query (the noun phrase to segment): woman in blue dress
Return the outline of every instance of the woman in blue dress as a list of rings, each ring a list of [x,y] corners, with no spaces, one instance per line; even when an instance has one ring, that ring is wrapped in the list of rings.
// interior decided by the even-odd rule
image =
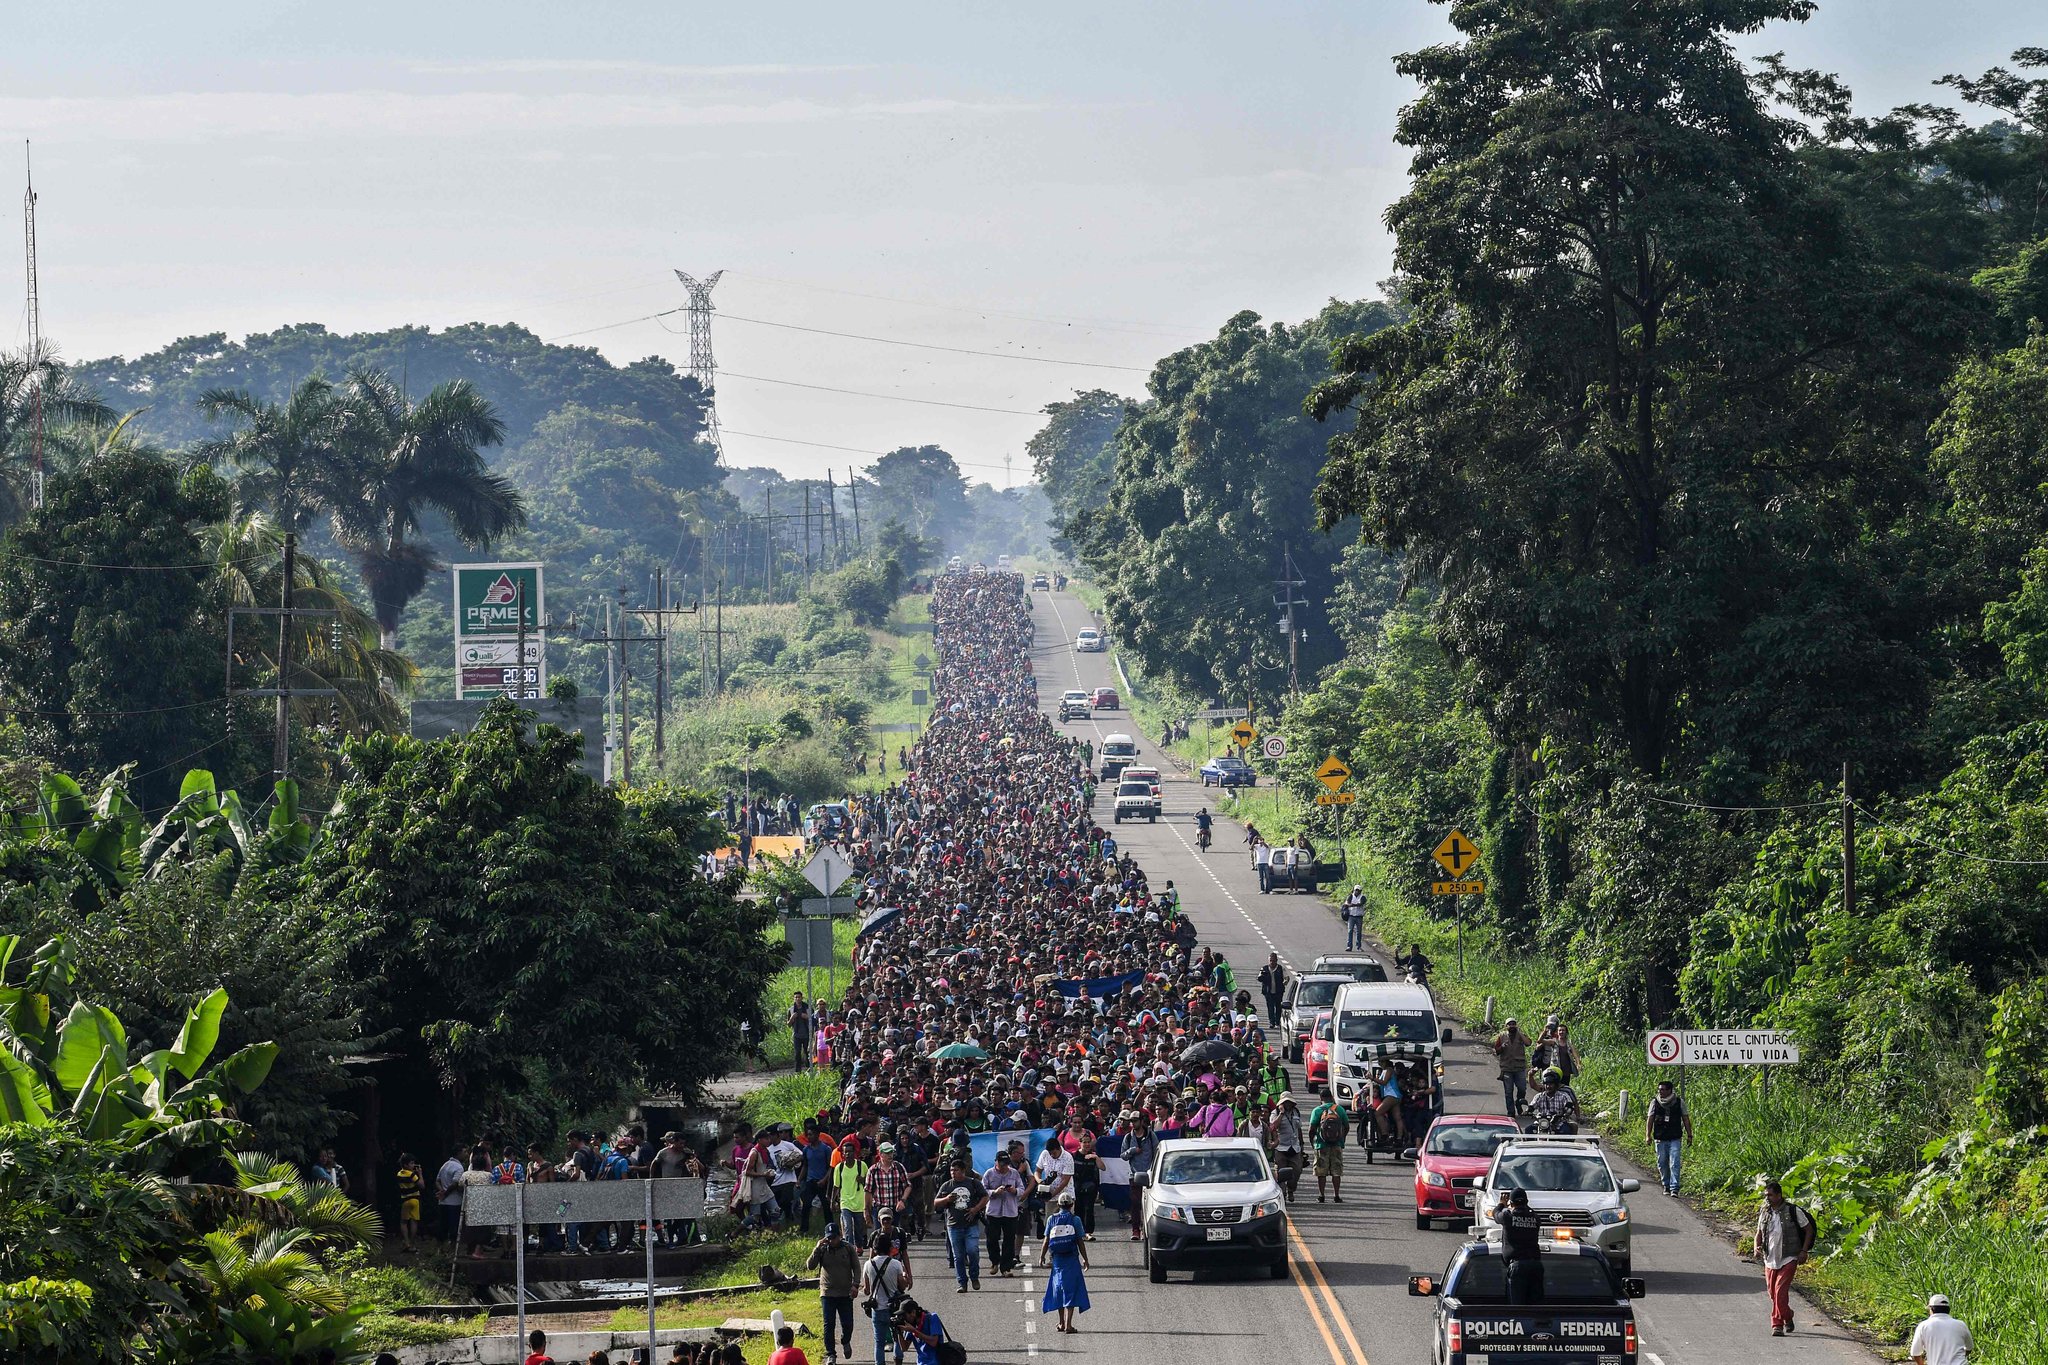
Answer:
[[[1070,1190],[1058,1196],[1058,1211],[1048,1219],[1039,1264],[1052,1267],[1042,1302],[1042,1312],[1057,1313],[1057,1331],[1075,1333],[1074,1316],[1077,1311],[1087,1311],[1090,1306],[1084,1275],[1087,1265],[1085,1229],[1074,1211],[1075,1197]]]

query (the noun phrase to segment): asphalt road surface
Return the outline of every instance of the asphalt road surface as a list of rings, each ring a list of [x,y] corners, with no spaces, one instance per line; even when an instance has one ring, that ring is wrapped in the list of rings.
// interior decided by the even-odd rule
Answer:
[[[1443,1228],[1419,1231],[1413,1221],[1413,1168],[1403,1163],[1366,1165],[1356,1146],[1347,1150],[1344,1205],[1315,1203],[1312,1176],[1305,1173],[1291,1215],[1292,1277],[1204,1275],[1193,1285],[1180,1273],[1165,1285],[1151,1286],[1119,1214],[1102,1209],[1087,1278],[1093,1305],[1069,1337],[1038,1312],[1045,1272],[1029,1270],[1010,1280],[984,1273],[982,1292],[957,1295],[938,1239],[917,1246],[912,1257],[918,1299],[940,1314],[975,1362],[1089,1358],[1110,1361],[1229,1360],[1311,1365],[1406,1365],[1429,1360],[1433,1300],[1408,1297],[1408,1274],[1442,1271],[1463,1234]],[[1771,1338],[1760,1268],[1741,1259],[1688,1209],[1662,1194],[1651,1172],[1631,1202],[1636,1270],[1649,1292],[1636,1307],[1646,1365],[1742,1365],[1779,1360],[1868,1365],[1877,1358],[1810,1306],[1802,1307],[1796,1336]],[[1162,821],[1115,826],[1118,842],[1135,854],[1156,891],[1171,879],[1206,943],[1227,954],[1245,986],[1271,951],[1295,970],[1343,946],[1343,930],[1329,907],[1311,895],[1259,895],[1238,825],[1219,819],[1206,856],[1195,848],[1194,811],[1216,795],[1192,775],[1177,775],[1153,743],[1133,735],[1164,776]],[[1076,654],[1070,646],[1075,630],[1098,622],[1070,594],[1032,593],[1038,645],[1033,659],[1043,707],[1055,711],[1062,689],[1121,686],[1108,654]],[[1447,1055],[1447,1110],[1499,1113],[1501,1101],[1490,1054],[1463,1032]],[[1127,709],[1061,727],[1100,746],[1104,734],[1135,729]],[[867,1323],[856,1323],[857,1358],[868,1359]]]

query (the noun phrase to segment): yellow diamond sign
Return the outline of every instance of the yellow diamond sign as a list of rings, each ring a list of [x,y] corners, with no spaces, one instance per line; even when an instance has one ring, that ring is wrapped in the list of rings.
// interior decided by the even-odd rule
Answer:
[[[1254,727],[1248,719],[1238,721],[1233,727],[1231,733],[1234,742],[1241,747],[1249,747],[1258,737],[1258,733]]]
[[[1332,753],[1325,758],[1315,771],[1316,778],[1332,793],[1339,791],[1348,781],[1352,771]]]
[[[1479,848],[1459,831],[1455,829],[1432,850],[1432,857],[1454,878],[1462,879],[1478,860],[1480,853]]]

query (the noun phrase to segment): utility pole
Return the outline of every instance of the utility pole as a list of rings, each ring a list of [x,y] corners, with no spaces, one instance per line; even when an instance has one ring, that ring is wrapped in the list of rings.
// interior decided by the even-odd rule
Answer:
[[[720,575],[715,609],[716,617],[715,631],[716,629],[714,676],[718,692],[722,695],[724,682],[722,659],[723,634],[722,613],[725,585],[724,574]]]
[[[1856,883],[1855,811],[1851,788],[1851,764],[1845,760],[1842,766],[1842,818],[1843,840],[1842,853],[1843,903],[1846,916],[1853,917],[1855,911]]]
[[[837,487],[832,473],[828,468],[828,492],[827,507],[829,511],[835,562],[844,560],[844,545],[837,513]]]
[[[803,531],[804,541],[805,587],[809,587],[812,570],[811,553],[811,508],[812,486],[807,480],[803,485],[804,493]]]
[[[691,374],[704,394],[706,431],[717,454],[717,463],[723,468],[725,459],[715,400],[715,363],[712,346],[711,319],[714,308],[710,293],[723,274],[723,270],[716,271],[700,281],[677,269],[674,273],[689,294],[688,321]]]
[[[630,785],[631,771],[629,702],[630,676],[629,660],[626,648],[627,643],[625,605],[626,590],[622,585],[618,590],[619,620],[619,634],[616,641],[618,656],[618,698],[620,722],[621,785]]]
[[[658,770],[665,755],[665,718],[667,707],[667,682],[668,676],[666,570],[663,566],[655,571],[656,634],[655,734],[654,747]]]
[[[29,144],[25,141],[25,162],[27,181],[24,203],[24,230],[26,249],[26,322],[28,341],[29,380],[33,384],[30,489],[31,509],[42,509],[45,495],[43,390],[48,373],[43,367],[45,358],[41,326],[36,218],[37,197],[33,185]]]
[[[1301,634],[1295,612],[1295,589],[1305,587],[1305,581],[1294,576],[1296,571],[1291,561],[1291,548],[1283,544],[1283,577],[1274,584],[1283,591],[1284,596],[1275,598],[1275,604],[1282,608],[1283,614],[1279,624],[1288,641],[1290,696],[1299,696],[1298,658],[1298,642]]]
[[[849,488],[851,499],[857,550],[864,548],[858,504],[858,493],[856,471],[850,466],[849,471]]]

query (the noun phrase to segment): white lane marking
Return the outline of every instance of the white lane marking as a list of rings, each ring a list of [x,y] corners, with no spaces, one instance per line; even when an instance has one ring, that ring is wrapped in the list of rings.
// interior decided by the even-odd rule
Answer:
[[[1292,970],[1292,963],[1210,867],[1205,855],[1199,854],[1173,824],[1169,823],[1167,829],[1209,877],[1224,897],[1239,913],[1271,951],[1279,955],[1282,964]],[[1077,655],[1069,647],[1068,657],[1077,687],[1084,687]],[[1049,600],[1060,635],[1066,637],[1064,621],[1055,597]],[[1104,734],[1091,711],[1089,726],[1095,731],[1098,742]]]
[[[1661,1356],[1654,1352],[1644,1352],[1648,1365],[1665,1365]]]
[[[1024,1328],[1026,1335],[1035,1335],[1038,1329],[1038,1324],[1034,1321],[1027,1321]]]

